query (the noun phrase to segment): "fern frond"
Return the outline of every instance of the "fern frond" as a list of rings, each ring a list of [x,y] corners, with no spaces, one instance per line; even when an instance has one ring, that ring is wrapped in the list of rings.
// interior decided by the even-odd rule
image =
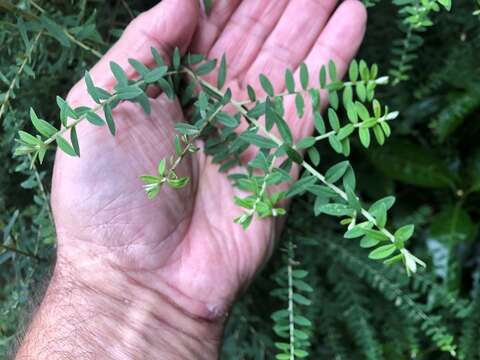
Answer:
[[[381,271],[365,262],[358,256],[351,252],[344,243],[342,247],[338,242],[327,241],[329,240],[321,237],[318,241],[326,252],[333,256],[334,260],[339,262],[344,267],[350,271],[359,278],[365,281],[371,287],[381,293],[384,297],[390,301],[407,317],[412,321],[420,325],[422,332],[441,350],[455,356],[457,347],[454,341],[454,337],[450,332],[448,328],[442,321],[442,317],[427,313],[426,306],[415,301],[414,297],[397,284],[389,279],[386,271]]]
[[[304,358],[309,355],[310,339],[312,331],[312,322],[302,314],[301,306],[309,306],[312,302],[303,294],[312,292],[313,288],[304,281],[308,273],[304,270],[299,269],[299,264],[295,259],[295,246],[290,240],[287,245],[285,260],[288,264],[281,269],[274,277],[275,281],[281,287],[272,291],[272,295],[277,297],[287,302],[287,308],[272,313],[272,318],[274,322],[274,331],[278,337],[282,338],[282,341],[276,342],[275,345],[280,352],[276,355],[276,359],[281,360],[293,360],[299,358]]]

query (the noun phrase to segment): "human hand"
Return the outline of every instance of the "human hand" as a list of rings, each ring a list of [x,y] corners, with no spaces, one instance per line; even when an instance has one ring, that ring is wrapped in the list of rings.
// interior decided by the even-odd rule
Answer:
[[[111,282],[112,273],[121,272],[132,282],[157,294],[190,317],[220,323],[239,290],[246,286],[272,251],[276,227],[275,218],[254,221],[246,231],[232,221],[241,211],[232,201],[235,191],[226,177],[199,151],[179,166],[178,173],[191,179],[189,185],[179,191],[165,187],[155,201],[147,200],[138,175],[155,172],[159,159],[174,153],[173,136],[175,123],[184,119],[180,105],[156,94],[150,99],[152,111],[148,117],[138,105],[127,103],[119,105],[114,111],[118,134],[113,138],[106,128],[96,128],[84,123],[78,126],[82,152],[80,158],[71,158],[61,152],[57,153],[53,180],[52,203],[58,237],[58,271],[67,266],[75,269],[74,274],[93,287],[102,288]],[[199,52],[210,58],[220,58],[225,52],[229,69],[226,86],[232,89],[234,99],[246,99],[246,83],[262,93],[257,77],[261,73],[268,75],[277,91],[282,90],[285,68],[294,70],[304,61],[313,74],[318,74],[321,66],[332,60],[337,64],[338,71],[341,76],[362,41],[366,19],[366,11],[359,1],[347,0],[336,9],[336,0],[236,0],[216,1],[210,16],[201,15],[195,0],[165,0],[132,22],[122,37],[90,72],[96,85],[108,89],[113,88],[114,80],[109,69],[109,61],[116,61],[132,78],[136,74],[126,59],[134,58],[148,65],[153,63],[149,49],[154,46],[167,59],[176,45],[183,51]],[[286,114],[295,137],[303,137],[313,131],[310,120],[296,121],[294,103],[287,99],[285,103]],[[74,106],[93,105],[82,80],[70,91],[67,101]]]

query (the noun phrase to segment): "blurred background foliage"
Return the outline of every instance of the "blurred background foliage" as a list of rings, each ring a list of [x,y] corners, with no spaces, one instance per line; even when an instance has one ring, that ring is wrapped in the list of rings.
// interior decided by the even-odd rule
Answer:
[[[412,278],[366,259],[367,250],[359,249],[356,242],[342,238],[340,226],[334,219],[311,214],[312,199],[307,195],[294,200],[284,235],[272,260],[234,308],[227,326],[223,354],[224,359],[269,359],[274,358],[277,336],[271,314],[287,305],[277,291],[287,287],[283,270],[292,264],[309,272],[305,277],[309,301],[301,305],[303,315],[309,320],[307,347],[312,359],[480,359],[480,300],[478,296],[480,276],[478,225],[480,221],[480,104],[480,3],[469,0],[456,0],[450,12],[442,8],[437,12],[431,0],[369,0],[369,27],[359,57],[379,64],[380,71],[391,76],[391,84],[382,91],[382,101],[401,114],[392,127],[395,134],[383,147],[366,152],[357,144],[351,160],[357,172],[360,193],[365,201],[393,194],[398,198],[390,214],[395,227],[415,223],[416,233],[409,246],[415,254],[428,262],[427,269]],[[55,95],[65,97],[68,90],[119,36],[132,17],[153,5],[156,1],[42,0],[0,0],[0,155],[2,170],[0,174],[0,358],[7,358],[43,289],[54,261],[55,239],[48,200],[53,156],[48,157],[41,167],[30,169],[28,159],[13,158],[14,139],[18,130],[29,126],[28,110],[32,106],[51,122],[58,118]],[[323,161],[334,163],[340,159],[333,156]],[[420,18],[429,6],[434,10]]]

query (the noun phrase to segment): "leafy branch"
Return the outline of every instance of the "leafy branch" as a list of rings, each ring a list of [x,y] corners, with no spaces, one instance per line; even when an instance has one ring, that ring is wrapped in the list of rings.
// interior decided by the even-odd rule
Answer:
[[[32,54],[39,40],[43,33],[43,31],[39,31],[34,38],[30,45],[27,49],[23,60],[20,64],[16,73],[14,77],[11,81],[5,94],[0,108],[0,121],[7,107],[7,105],[14,91],[14,89],[18,84],[20,78],[24,70],[27,65],[31,60]]]
[[[312,301],[302,294],[313,292],[313,288],[304,280],[308,276],[308,272],[299,268],[299,264],[295,259],[295,245],[289,240],[284,250],[286,254],[285,259],[287,265],[279,271],[273,276],[279,287],[272,291],[271,295],[279,298],[287,303],[287,308],[274,312],[271,316],[274,322],[274,331],[276,335],[285,340],[279,342],[275,342],[275,346],[280,352],[276,355],[276,359],[281,360],[294,360],[297,358],[304,358],[309,355],[308,348],[310,346],[309,339],[311,333],[312,322],[306,317],[301,314],[300,307],[312,305]]]
[[[88,93],[97,104],[95,108],[83,107],[73,109],[62,99],[57,97],[62,128],[58,129],[45,120],[39,118],[32,108],[30,114],[32,124],[40,134],[35,136],[21,131],[16,155],[30,154],[41,162],[49,145],[54,142],[66,153],[73,156],[81,155],[75,126],[85,120],[97,126],[108,125],[110,132],[115,136],[115,126],[112,110],[123,101],[137,102],[147,114],[151,111],[146,91],[148,86],[159,86],[170,99],[180,98],[184,105],[192,104],[192,114],[187,123],[178,123],[175,128],[179,134],[175,136],[175,153],[168,159],[160,159],[156,175],[141,176],[147,196],[152,199],[158,195],[164,182],[174,188],[184,187],[190,179],[177,176],[176,169],[187,154],[198,152],[196,141],[201,138],[206,140],[205,151],[213,156],[212,161],[223,164],[219,171],[226,171],[236,164],[245,169],[239,160],[242,153],[251,146],[258,148],[257,156],[246,166],[247,173],[228,174],[234,186],[251,194],[243,198],[235,197],[234,203],[247,210],[234,220],[245,228],[249,226],[255,215],[261,218],[286,214],[277,204],[282,200],[306,192],[316,195],[314,210],[316,215],[321,213],[344,218],[341,223],[349,226],[344,237],[351,238],[363,237],[359,245],[366,248],[373,248],[368,257],[389,264],[403,261],[408,274],[416,272],[417,264],[426,266],[405,248],[405,242],[413,235],[413,225],[407,225],[392,233],[386,228],[387,212],[395,202],[388,196],[365,210],[354,191],[356,182],[353,170],[348,161],[339,162],[323,174],[316,169],[320,162],[320,154],[315,146],[317,142],[326,139],[335,152],[349,157],[351,136],[357,132],[361,144],[367,149],[370,145],[371,130],[380,146],[391,133],[388,121],[395,119],[399,113],[384,109],[375,97],[375,86],[386,84],[388,79],[378,76],[378,66],[368,67],[364,61],[353,61],[349,68],[349,82],[338,80],[335,63],[331,62],[319,71],[319,87],[310,87],[310,73],[305,63],[300,66],[299,79],[301,89],[297,89],[293,73],[287,69],[285,73],[285,86],[288,94],[294,96],[297,116],[302,119],[305,115],[305,97],[310,96],[314,126],[319,135],[306,137],[296,142],[284,114],[283,100],[287,94],[276,95],[272,84],[266,76],[260,74],[259,81],[267,96],[260,100],[252,86],[247,86],[250,104],[234,100],[229,89],[223,91],[227,74],[227,64],[224,56],[220,61],[216,86],[202,78],[217,68],[217,60],[205,60],[201,55],[190,54],[182,58],[178,49],[173,52],[171,66],[167,66],[156,50],[151,50],[157,66],[149,68],[133,59],[128,60],[139,75],[138,79],[130,80],[118,64],[111,63],[111,70],[116,80],[113,93],[95,86],[88,72],[84,75]],[[329,132],[321,111],[321,90],[328,94],[329,106],[327,113]],[[294,184],[290,173],[294,163],[306,170],[304,176]],[[185,75],[193,81],[178,93],[178,87]],[[285,184],[289,190],[272,192],[268,189]],[[243,132],[238,129],[243,117],[249,126]],[[234,106],[236,114],[222,111],[226,105]],[[342,109],[348,120],[343,126],[339,114]],[[314,167],[304,159],[300,151],[306,151]],[[69,131],[71,144],[62,137]],[[359,215],[366,220],[357,224]],[[101,110],[104,114],[104,119],[96,113]],[[342,179],[343,186],[336,185]],[[279,135],[273,134],[274,127]],[[368,110],[368,103],[374,111]]]

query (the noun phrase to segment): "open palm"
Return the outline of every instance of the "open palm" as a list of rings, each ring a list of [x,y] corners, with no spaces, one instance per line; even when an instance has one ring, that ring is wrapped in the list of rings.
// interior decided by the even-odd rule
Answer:
[[[193,314],[213,317],[223,313],[241,288],[247,284],[271,251],[275,234],[274,219],[255,220],[246,232],[232,221],[242,210],[232,203],[235,191],[226,177],[200,152],[185,160],[177,173],[191,178],[189,185],[179,191],[164,187],[156,200],[148,200],[143,190],[139,175],[154,173],[159,160],[174,153],[173,137],[175,123],[184,119],[180,105],[161,96],[151,98],[152,115],[146,116],[138,105],[129,103],[120,104],[114,111],[118,134],[112,138],[107,129],[81,124],[78,129],[82,154],[80,158],[72,158],[58,151],[55,165],[52,200],[59,242],[59,255],[76,262],[107,262],[126,271],[143,284],[160,292]],[[277,91],[282,89],[285,68],[294,70],[304,61],[314,74],[331,59],[335,61],[341,75],[362,40],[367,13],[358,1],[348,0],[337,7],[336,0],[217,0],[208,18],[199,10],[195,0],[164,0],[157,6],[135,19],[118,42],[91,71],[95,83],[107,89],[113,87],[114,79],[109,70],[109,61],[118,62],[132,78],[136,74],[127,62],[130,57],[151,65],[150,47],[155,47],[166,56],[176,45],[184,51],[200,52],[210,58],[218,58],[226,54],[228,65],[227,86],[232,89],[234,98],[245,99],[246,83],[261,92],[257,76],[264,72],[272,81]],[[287,100],[285,104],[287,118],[296,137],[305,136],[313,130],[308,117],[299,121],[294,114],[294,105]],[[81,80],[70,92],[68,99],[74,106],[93,105]]]

